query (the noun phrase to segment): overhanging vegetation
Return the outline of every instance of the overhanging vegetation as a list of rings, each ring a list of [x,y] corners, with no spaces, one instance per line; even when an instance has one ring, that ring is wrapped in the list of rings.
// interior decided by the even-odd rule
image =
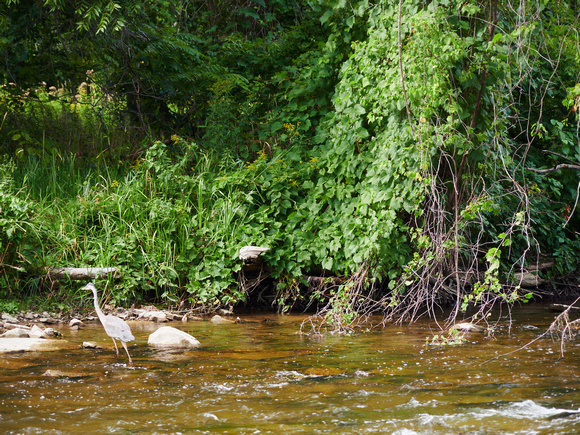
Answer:
[[[424,314],[435,316],[441,306],[452,304],[451,319],[472,306],[481,320],[498,304],[529,300],[533,294],[522,285],[522,273],[548,260],[554,264],[545,276],[564,277],[576,271],[580,249],[577,213],[579,148],[580,49],[577,2],[526,2],[515,10],[511,2],[445,1],[356,2],[330,1],[137,2],[100,0],[77,9],[72,2],[6,1],[0,11],[3,86],[1,92],[2,189],[0,193],[0,288],[6,301],[25,295],[55,294],[55,287],[41,271],[48,267],[118,267],[122,277],[108,282],[109,297],[117,303],[144,300],[230,306],[243,302],[263,279],[240,281],[238,250],[247,244],[271,248],[262,255],[272,286],[269,304],[284,312],[296,305],[319,307],[320,326],[347,331],[368,315],[379,313],[392,320],[412,320]],[[62,283],[62,305],[75,300]],[[306,276],[317,276],[316,286],[308,286]]]

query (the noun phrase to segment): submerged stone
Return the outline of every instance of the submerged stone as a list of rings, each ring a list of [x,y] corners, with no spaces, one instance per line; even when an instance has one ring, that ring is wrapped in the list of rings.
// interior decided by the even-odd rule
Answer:
[[[148,345],[152,347],[168,349],[173,348],[197,348],[201,346],[199,341],[188,333],[172,327],[166,326],[158,329],[149,336]]]
[[[306,370],[306,375],[315,377],[322,376],[340,376],[345,374],[345,370],[343,369],[331,367],[313,367]]]
[[[78,378],[89,377],[93,375],[76,372],[63,371],[59,370],[48,369],[46,372],[44,372],[43,376],[59,378]]]
[[[0,338],[0,353],[13,353],[33,351],[50,351],[76,349],[81,347],[77,344],[72,343],[65,340],[58,340],[39,338]]]
[[[449,332],[454,330],[462,332],[483,332],[487,329],[483,327],[478,325],[467,322],[464,322],[456,324],[449,328]]]
[[[229,319],[226,319],[216,314],[210,320],[210,322],[215,323],[234,323],[234,321]]]

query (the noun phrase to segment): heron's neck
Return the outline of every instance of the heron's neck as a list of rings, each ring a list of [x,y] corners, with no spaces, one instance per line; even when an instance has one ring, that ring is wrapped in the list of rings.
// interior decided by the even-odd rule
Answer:
[[[96,290],[93,290],[94,300],[94,305],[96,313],[99,318],[103,318],[104,316],[104,314],[100,308],[98,300],[98,298]]]

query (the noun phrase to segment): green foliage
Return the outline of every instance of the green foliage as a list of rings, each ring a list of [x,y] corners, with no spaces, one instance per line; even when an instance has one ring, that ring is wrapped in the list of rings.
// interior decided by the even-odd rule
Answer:
[[[0,312],[4,313],[15,314],[19,312],[20,306],[17,301],[13,300],[9,300],[5,301],[4,300],[0,300]]]
[[[12,294],[13,290],[17,289],[19,284],[16,278],[22,273],[33,268],[37,256],[36,249],[35,229],[32,222],[36,214],[34,204],[22,195],[23,191],[15,188],[12,176],[16,166],[12,162],[1,159],[0,166],[0,295]]]
[[[3,162],[0,167],[2,175],[0,179],[0,248],[2,252],[2,263],[11,264],[17,256],[18,248],[22,243],[27,232],[26,228],[34,211],[31,203],[21,198],[14,189],[11,177],[14,170],[14,164],[10,162]]]
[[[458,329],[454,329],[444,334],[434,334],[431,338],[427,337],[425,343],[425,347],[442,347],[455,346],[463,344],[467,341],[462,333]]]

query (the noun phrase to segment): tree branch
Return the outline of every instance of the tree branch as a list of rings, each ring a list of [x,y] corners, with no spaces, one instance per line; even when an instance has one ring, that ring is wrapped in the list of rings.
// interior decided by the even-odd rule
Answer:
[[[552,168],[544,169],[526,168],[529,170],[536,173],[551,173],[561,169],[570,169],[579,170],[580,172],[580,165],[572,164],[560,164],[555,166]]]
[[[544,149],[545,150],[542,150],[543,153],[550,154],[554,155],[570,162],[573,164],[575,164],[577,163],[573,160],[561,154],[557,153],[556,152]]]

